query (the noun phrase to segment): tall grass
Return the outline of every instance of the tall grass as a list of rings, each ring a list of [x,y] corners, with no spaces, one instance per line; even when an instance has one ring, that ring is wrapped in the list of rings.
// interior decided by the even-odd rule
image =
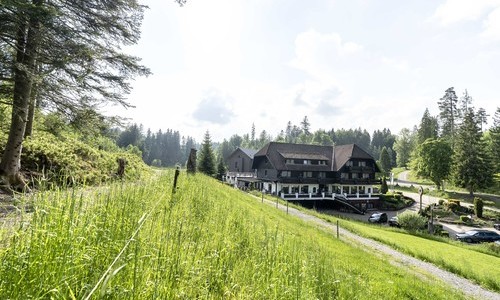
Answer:
[[[265,299],[450,299],[465,299],[463,295],[433,281],[422,279],[405,270],[392,266],[388,261],[335,239],[333,235],[269,207],[252,198],[202,175],[187,176],[182,173],[177,192],[172,196],[172,171],[158,179],[134,184],[117,184],[90,192],[56,191],[39,194],[34,201],[34,212],[24,215],[12,233],[2,235],[3,240],[0,252],[0,299]]]

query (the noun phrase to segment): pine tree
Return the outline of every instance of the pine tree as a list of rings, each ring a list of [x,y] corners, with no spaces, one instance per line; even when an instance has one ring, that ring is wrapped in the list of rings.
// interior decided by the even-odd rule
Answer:
[[[212,176],[216,174],[215,156],[212,148],[212,144],[210,134],[208,129],[205,134],[204,139],[199,152],[197,165],[198,167],[198,171],[207,175]]]
[[[8,86],[1,93],[11,99],[12,107],[11,125],[8,140],[2,155],[0,170],[9,185],[24,183],[19,179],[20,159],[24,137],[31,132],[35,107],[42,105],[53,110],[57,109],[70,117],[79,111],[95,108],[100,104],[109,102],[129,106],[125,97],[131,91],[130,80],[139,75],[149,75],[149,70],[140,64],[140,59],[123,53],[122,47],[136,44],[140,37],[140,28],[145,7],[134,0],[98,1],[93,0],[75,1],[31,0],[33,1],[2,1],[0,5],[0,73],[0,86]],[[182,4],[184,0],[176,0]]]
[[[491,184],[493,176],[489,157],[484,140],[482,138],[482,133],[477,122],[477,118],[473,110],[471,108],[464,116],[463,122],[458,130],[454,152],[453,163],[453,169],[452,174],[454,183],[459,186],[467,188],[472,198],[474,193],[477,189],[486,187]]]
[[[500,107],[497,107],[496,111],[493,118],[493,125],[490,131],[491,142],[490,147],[490,151],[492,159],[492,164],[494,167],[494,172],[496,173],[500,173]]]
[[[303,121],[301,123],[301,127],[302,133],[303,133],[307,136],[309,136],[311,134],[310,129],[310,124],[308,119],[307,116],[304,116]]]
[[[445,95],[438,101],[438,105],[440,110],[439,116],[441,121],[441,136],[451,141],[452,149],[454,146],[454,140],[456,131],[457,121],[459,117],[459,110],[457,109],[457,105],[458,99],[455,92],[452,86],[445,91]]]

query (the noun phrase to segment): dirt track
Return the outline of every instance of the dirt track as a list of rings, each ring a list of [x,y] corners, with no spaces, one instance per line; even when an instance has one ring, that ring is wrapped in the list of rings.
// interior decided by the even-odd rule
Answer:
[[[500,294],[486,289],[468,280],[448,271],[442,269],[430,263],[426,262],[420,260],[395,250],[383,244],[370,239],[359,236],[339,227],[339,235],[341,239],[352,244],[361,246],[361,248],[371,252],[375,252],[388,255],[391,259],[391,263],[395,265],[415,272],[422,278],[434,281],[440,280],[452,287],[475,299],[487,300],[500,300]],[[289,207],[288,213],[309,222],[312,222],[331,231],[336,235],[336,226],[321,219]],[[287,212],[287,207],[283,205],[279,204],[277,208]],[[265,200],[266,203],[275,207],[277,202]],[[430,279],[428,274],[432,274]]]

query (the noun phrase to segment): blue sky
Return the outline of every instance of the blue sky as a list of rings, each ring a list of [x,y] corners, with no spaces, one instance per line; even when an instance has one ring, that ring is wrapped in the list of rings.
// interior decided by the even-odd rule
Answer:
[[[443,1],[351,0],[285,0],[189,0],[183,8],[170,0],[148,0],[140,42],[125,51],[140,57],[153,74],[146,78],[136,78],[128,100],[135,108],[124,110],[116,107],[110,110],[154,131],[172,129],[201,141],[205,132],[209,131],[214,142],[229,139],[231,135],[249,133],[253,123],[258,134],[264,129],[274,137],[290,122],[298,126],[306,115],[313,129],[363,128],[371,133],[377,129],[389,128],[394,134],[418,124],[426,107],[434,115],[438,114],[437,102],[447,88],[453,87],[460,98],[467,88],[476,108],[482,107],[492,116],[500,103],[500,0],[447,0]]]

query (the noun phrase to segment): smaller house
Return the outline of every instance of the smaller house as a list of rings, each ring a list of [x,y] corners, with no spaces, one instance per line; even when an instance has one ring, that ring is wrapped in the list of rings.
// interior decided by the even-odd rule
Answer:
[[[228,168],[225,179],[226,182],[239,188],[251,188],[255,182],[257,182],[255,170],[252,168],[254,155],[257,153],[257,150],[249,149],[239,147],[230,154],[226,161]]]

